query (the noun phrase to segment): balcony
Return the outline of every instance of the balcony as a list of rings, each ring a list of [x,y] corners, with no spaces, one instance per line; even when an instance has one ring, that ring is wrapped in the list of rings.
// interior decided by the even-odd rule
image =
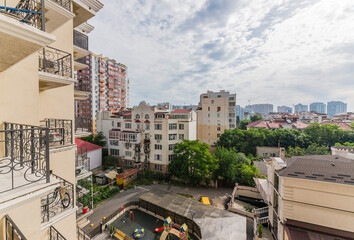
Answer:
[[[66,239],[57,229],[52,226],[50,226],[49,231],[49,240],[66,240]]]
[[[73,133],[72,120],[54,119],[46,119],[42,121],[41,120],[41,125],[46,128],[48,128],[48,143],[50,148],[55,148],[73,144]]]
[[[77,100],[87,100],[89,97],[91,93],[91,88],[89,84],[82,82],[85,81],[89,81],[89,78],[85,76],[78,76],[76,77],[77,81],[74,86],[74,99]]]
[[[76,159],[75,163],[76,169],[75,173],[76,175],[76,180],[79,180],[87,177],[91,175],[90,168],[90,159],[87,154],[87,149],[83,147],[78,147],[76,153]]]
[[[92,134],[92,121],[91,117],[85,116],[76,116],[75,119],[75,137],[83,137]]]
[[[71,183],[57,176],[53,175],[55,177],[59,180],[59,186],[55,188],[52,192],[41,198],[41,223],[44,224],[49,222],[53,223],[55,220],[60,218],[60,216],[65,216],[68,211],[74,209],[74,185]]]
[[[63,86],[71,84],[76,81],[72,78],[72,54],[50,47],[46,47],[38,51],[39,55],[39,76],[40,82],[39,87],[41,91],[49,89]]]
[[[95,15],[103,6],[103,5],[100,1],[96,0],[87,0],[83,1],[79,0],[73,0],[73,11],[76,15],[73,22],[74,28],[86,22],[91,18],[95,16]]]
[[[17,240],[15,239],[24,240],[28,239],[24,236],[24,235],[12,220],[9,216],[10,215],[6,215],[5,218],[5,219],[6,239],[10,239]]]
[[[74,45],[83,49],[88,50],[88,36],[75,30],[74,29],[73,36],[73,41]]]
[[[70,0],[52,0],[48,1],[45,1],[45,7],[46,31],[48,32],[52,32],[67,22],[75,17],[75,15],[71,10],[72,1]]]
[[[41,48],[55,41],[56,37],[45,32],[45,10],[42,8],[44,0],[0,0],[0,33],[1,45],[7,47],[0,47],[0,72],[4,71],[15,64],[37,51]]]

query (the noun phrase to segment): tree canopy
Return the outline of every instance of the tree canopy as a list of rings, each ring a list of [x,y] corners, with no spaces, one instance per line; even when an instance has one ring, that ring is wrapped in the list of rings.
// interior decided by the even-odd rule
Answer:
[[[104,132],[99,132],[95,135],[91,134],[90,135],[86,137],[82,137],[81,139],[88,142],[98,145],[102,147],[105,147],[106,143],[107,143],[106,138],[103,133]]]

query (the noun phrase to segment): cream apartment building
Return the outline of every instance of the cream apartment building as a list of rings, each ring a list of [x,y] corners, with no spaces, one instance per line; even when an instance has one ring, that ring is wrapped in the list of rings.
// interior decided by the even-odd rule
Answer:
[[[73,73],[79,66],[74,62],[89,52],[74,44],[74,29],[79,28],[103,6],[98,0],[69,0],[65,1],[45,0],[1,0],[0,5],[0,37],[1,41],[0,52],[0,233],[0,239],[25,239],[29,240],[66,239],[76,239],[77,235],[76,221],[75,178],[75,145],[73,141],[75,136],[74,123],[74,97],[79,96],[74,90],[75,79]]]
[[[267,163],[268,173],[268,182],[260,184],[264,180],[256,181],[258,187],[264,199],[269,204],[269,222],[273,235],[279,240],[316,239],[354,239],[354,230],[353,226],[354,222],[354,161],[337,155],[318,155],[316,156],[305,156],[289,158],[273,158]]]
[[[197,138],[202,142],[212,145],[216,142],[226,129],[232,129],[236,127],[236,94],[231,94],[222,90],[219,92],[208,91],[200,95],[200,101],[197,110]]]
[[[182,142],[185,139],[192,140],[196,140],[196,114],[194,110],[181,109],[171,110],[168,108],[152,108],[144,103],[140,103],[139,105],[130,110],[123,110],[114,113],[113,117],[111,112],[107,111],[100,112],[97,118],[97,127],[98,131],[102,131],[108,140],[108,146],[109,154],[122,157],[125,165],[140,168],[149,168],[154,171],[167,172],[169,162],[173,160],[175,156],[173,151],[176,143]]]

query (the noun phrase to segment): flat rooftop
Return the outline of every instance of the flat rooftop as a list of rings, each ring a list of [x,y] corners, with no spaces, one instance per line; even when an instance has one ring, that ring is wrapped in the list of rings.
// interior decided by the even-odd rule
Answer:
[[[178,214],[192,220],[192,216],[190,211],[194,211],[195,215],[193,217],[194,222],[199,225],[203,239],[223,240],[236,239],[241,239],[239,240],[247,239],[246,218],[242,216],[220,209],[203,204],[195,200],[191,199],[172,193],[156,189],[152,189],[151,191],[140,196],[140,199],[156,205],[167,210]]]

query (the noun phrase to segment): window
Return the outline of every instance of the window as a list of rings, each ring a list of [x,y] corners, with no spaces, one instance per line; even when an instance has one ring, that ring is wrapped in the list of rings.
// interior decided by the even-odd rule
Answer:
[[[274,153],[270,153],[270,157],[276,157],[276,154]]]
[[[220,136],[220,134],[217,134],[218,139]]]
[[[173,151],[175,146],[177,145],[175,144],[169,144],[169,151]]]
[[[149,154],[145,154],[145,161],[149,161],[149,158],[150,160]]]
[[[217,107],[217,112],[220,112],[221,111],[221,107]]]
[[[169,140],[177,140],[177,134],[169,134]]]
[[[217,115],[218,119],[220,116],[219,112]]]
[[[214,104],[214,100],[211,100],[211,104]]]
[[[263,157],[267,157],[268,155],[268,153],[263,153],[263,155],[262,153]]]
[[[174,124],[169,124],[169,130],[176,130],[177,128],[177,123],[172,123]]]
[[[155,130],[162,130],[162,124],[155,124]]]
[[[208,113],[208,117],[210,117],[210,113]]]
[[[119,150],[117,149],[110,149],[110,155],[117,156],[119,156]]]
[[[155,140],[162,140],[162,135],[160,134],[155,134]]]
[[[179,130],[184,130],[184,124],[179,124]]]
[[[125,154],[126,157],[131,157],[132,156],[132,152],[128,151],[126,151]]]
[[[145,138],[143,139],[150,139],[150,134],[146,133],[148,134],[145,134]]]
[[[184,134],[179,134],[179,138],[180,140],[184,140]]]
[[[131,123],[125,123],[125,128],[130,129],[131,129]]]
[[[229,97],[229,100],[232,101],[234,100],[234,97]]]
[[[145,130],[150,130],[150,123],[144,123],[145,125]]]
[[[119,146],[119,141],[117,140],[110,140],[110,145],[117,146]]]
[[[162,155],[158,154],[155,154],[154,156],[154,160],[162,161]]]
[[[127,160],[125,160],[125,165],[130,166],[132,166],[132,162]]]
[[[217,95],[218,98],[221,98],[221,95]]]
[[[162,145],[158,144],[155,144],[155,150],[162,150]]]
[[[141,124],[140,123],[136,123],[136,129],[139,130],[140,130]]]
[[[125,143],[125,148],[129,149],[132,145],[132,143],[128,142]]]
[[[138,114],[136,114],[136,118],[134,119],[140,119],[140,115]]]
[[[121,122],[117,122],[117,127],[121,127]]]
[[[229,106],[235,106],[235,102],[229,102]]]
[[[208,107],[208,111],[210,111],[210,107]]]
[[[114,121],[112,121],[112,127],[114,127]],[[84,107],[85,107],[85,106],[84,105]]]
[[[145,114],[145,119],[149,119],[150,118],[149,114]]]
[[[220,131],[222,129],[219,127],[217,127],[217,131]]]
[[[171,154],[167,157],[169,158],[169,162],[170,162],[174,160],[176,156],[176,154]]]
[[[162,165],[155,165],[155,170],[158,171],[162,171]]]

